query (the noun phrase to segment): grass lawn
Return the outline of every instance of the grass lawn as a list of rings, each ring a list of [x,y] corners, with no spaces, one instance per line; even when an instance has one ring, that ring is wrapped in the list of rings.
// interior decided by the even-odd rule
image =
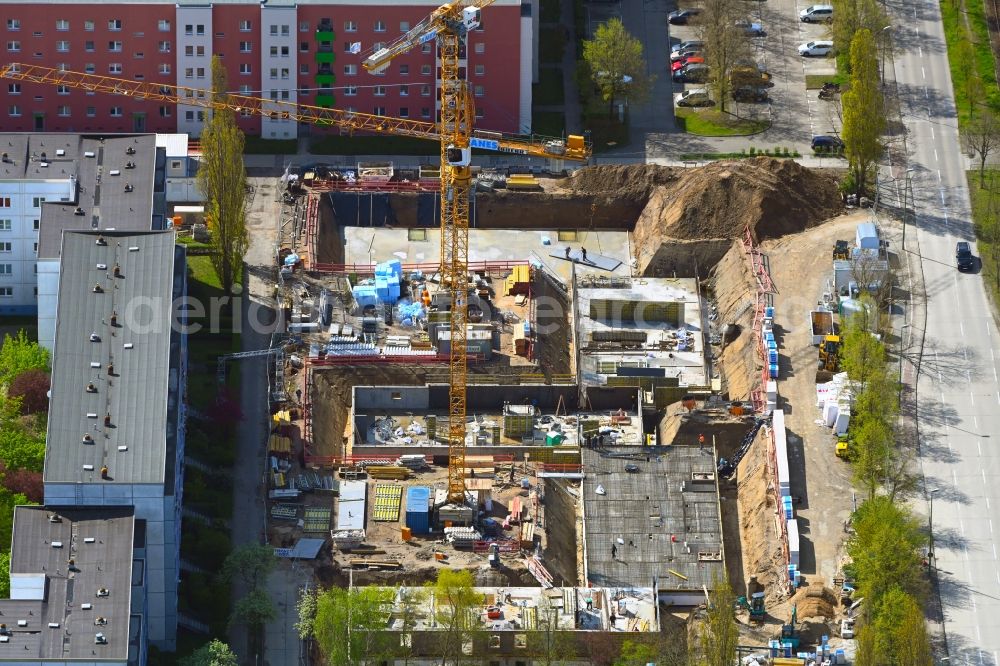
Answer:
[[[995,229],[991,231],[987,224],[990,217],[989,212],[992,197],[992,208],[995,212],[1000,206],[1000,169],[989,169],[985,170],[985,187],[980,188],[980,178],[978,169],[966,172],[972,207],[972,214],[977,237],[977,251],[982,263],[982,270],[984,282],[992,297],[994,303],[1000,303],[1000,236]]]
[[[543,23],[558,23],[560,20],[561,11],[560,0],[541,0],[540,5],[540,21]]]
[[[675,110],[675,115],[679,123],[687,133],[703,136],[745,136],[759,133],[767,129],[770,125],[769,120],[753,120],[740,118],[729,113],[724,113],[713,109],[699,110],[679,108]]]
[[[296,154],[298,150],[298,144],[296,139],[279,140],[273,139],[266,139],[254,136],[246,136],[245,141],[244,154]]]
[[[972,44],[974,70],[980,79],[989,105],[995,109],[1000,109],[1000,90],[997,83],[989,37],[989,31],[985,13],[985,4],[972,0],[968,0],[965,5],[965,12],[971,31],[966,29],[961,9],[956,0],[947,0],[940,3],[956,105],[960,129],[968,122],[970,114],[970,103],[967,82],[971,73],[969,65],[962,56],[963,43]]]
[[[545,136],[558,137],[562,136],[565,131],[565,117],[563,113],[551,111],[537,111],[532,114],[532,127],[533,133]]]
[[[805,76],[806,86],[806,90],[818,90],[822,88],[824,83],[832,81],[840,84],[842,91],[846,91],[849,87],[848,76],[842,73],[838,73],[834,75],[822,75],[810,74]]]
[[[560,64],[564,55],[566,38],[563,26],[540,27],[539,42],[539,58],[541,63],[554,64]]]
[[[543,67],[539,69],[539,83],[533,85],[533,104],[540,106],[549,106],[562,105],[564,101],[563,73],[561,69]]]
[[[439,155],[439,143],[410,137],[386,136],[351,136],[329,135],[313,140],[310,145],[310,152],[314,154],[339,155]]]

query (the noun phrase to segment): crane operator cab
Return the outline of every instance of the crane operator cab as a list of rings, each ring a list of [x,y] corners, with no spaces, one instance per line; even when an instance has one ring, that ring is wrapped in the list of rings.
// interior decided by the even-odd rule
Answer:
[[[462,22],[467,31],[471,31],[476,29],[480,26],[481,20],[481,10],[476,7],[465,7],[462,12]]]
[[[449,166],[456,167],[465,167],[471,165],[471,147],[460,148],[453,145],[449,145],[446,150],[446,158]]]

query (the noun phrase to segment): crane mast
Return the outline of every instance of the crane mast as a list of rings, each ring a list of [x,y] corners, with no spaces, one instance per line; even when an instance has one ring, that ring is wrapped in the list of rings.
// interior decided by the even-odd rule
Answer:
[[[569,136],[565,140],[535,136],[520,137],[475,130],[473,99],[459,69],[461,51],[469,31],[480,26],[480,10],[496,0],[454,0],[436,9],[424,20],[387,47],[379,48],[362,63],[367,71],[380,71],[394,58],[427,41],[436,40],[441,74],[439,122],[430,123],[272,100],[242,94],[206,95],[204,90],[180,86],[163,85],[14,62],[0,68],[0,78],[127,96],[138,99],[244,112],[263,117],[289,119],[298,122],[440,141],[441,282],[450,292],[449,406],[448,435],[449,457],[448,480],[448,501],[459,505],[465,502],[465,461],[467,404],[468,238],[472,184],[471,147],[555,159],[587,161],[592,152],[582,136]]]

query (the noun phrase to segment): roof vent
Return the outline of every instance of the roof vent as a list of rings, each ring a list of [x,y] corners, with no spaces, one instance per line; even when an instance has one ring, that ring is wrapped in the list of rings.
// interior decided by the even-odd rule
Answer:
[[[103,633],[96,633],[94,640],[95,644],[99,644],[103,645],[108,643],[107,639]]]
[[[91,362],[90,367],[93,368],[100,368],[101,366],[100,362],[99,362],[93,361],[95,362]]]
[[[91,610],[94,606],[90,603],[82,603],[81,605],[81,609],[84,610]]]
[[[11,640],[9,635],[0,635],[0,643],[7,643]]]
[[[100,336],[95,332],[90,333],[90,341],[93,342],[100,342],[101,340]]]
[[[56,622],[50,622],[48,625],[49,628],[56,629],[60,627],[60,623]]]
[[[90,464],[84,464],[83,466],[83,470],[86,471],[93,471],[94,469],[94,465]]]
[[[65,149],[57,149],[56,152],[57,157],[61,157],[65,156]]]
[[[93,158],[96,156],[95,152],[91,151],[85,151],[84,156],[88,158]]]
[[[106,465],[101,467],[100,474],[102,479],[105,480],[110,480],[108,467]]]
[[[85,537],[84,539],[84,543],[88,544],[92,544],[97,540],[93,537]]]
[[[111,416],[109,412],[105,415],[103,422],[105,427],[110,427],[111,425]]]
[[[23,619],[17,621],[17,625],[20,627],[25,627],[28,625],[28,621]]]
[[[120,264],[116,263],[113,268],[113,273],[116,278],[122,277]]]
[[[110,591],[106,588],[101,587],[103,588],[99,588],[96,594],[97,597],[107,597],[110,595]],[[103,618],[98,618],[98,620],[103,620]]]
[[[104,235],[100,235],[95,239],[95,244],[101,246],[106,246],[107,242],[103,236]]]
[[[124,190],[126,193],[133,192],[133,187],[130,183],[126,183]]]
[[[118,446],[118,451],[121,452],[127,452],[128,448],[128,446],[126,445],[122,445]]]
[[[45,159],[46,161],[47,156],[46,152],[42,151],[40,154],[40,159],[44,161]]]
[[[95,385],[92,383],[88,383],[88,384],[86,388],[86,392],[91,393],[97,393],[97,389]]]
[[[135,162],[129,161],[125,164],[125,169],[134,169],[136,166]]]
[[[137,252],[140,250],[139,246],[131,246],[128,248],[129,252]]]
[[[105,263],[97,263],[95,267],[99,270],[107,270],[107,264]],[[101,242],[103,243],[98,243],[98,245],[106,245],[106,243]]]
[[[116,311],[113,311],[113,312],[110,317],[110,326],[113,327],[117,327],[117,323],[118,317]]]
[[[95,412],[90,412],[92,413],[87,413],[87,417],[90,418],[94,419],[98,418],[98,414]]]
[[[121,171],[116,169],[114,170],[110,170],[109,173],[110,176],[119,176],[121,172],[119,172]]]
[[[61,517],[57,514],[53,513],[48,516],[48,522],[51,523],[61,523],[62,521]]]
[[[93,443],[93,439],[91,435],[89,433],[85,433],[82,438],[82,442],[86,444],[91,444]]]
[[[126,152],[127,155],[131,155],[135,154],[135,150],[132,146],[128,146],[125,152]]]
[[[134,344],[132,343],[125,343],[124,346],[125,349],[132,349],[134,346]]]
[[[9,157],[7,152],[3,152],[1,157],[0,155],[0,160],[4,163],[9,163],[10,161]]]
[[[107,617],[99,616],[95,619],[94,624],[98,626],[105,626],[108,622]],[[108,590],[103,590],[106,592]]]
[[[81,216],[85,215],[85,210],[81,207],[77,207],[74,211],[74,215]]]
[[[93,293],[99,293],[97,294],[103,293],[103,289],[101,285],[99,283],[95,283],[93,290],[92,288]]]
[[[39,163],[39,167],[48,167],[49,165],[49,163],[44,161]]]
[[[108,375],[111,376],[115,376],[115,372],[113,363],[109,363],[107,369]]]
[[[53,548],[62,548],[63,546],[62,542],[60,541],[54,541],[50,543]]]

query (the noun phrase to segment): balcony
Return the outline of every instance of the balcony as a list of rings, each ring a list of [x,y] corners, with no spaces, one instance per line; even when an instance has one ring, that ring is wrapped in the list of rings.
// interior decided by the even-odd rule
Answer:
[[[317,42],[331,42],[334,40],[335,34],[331,23],[320,23],[315,32]]]
[[[319,71],[314,79],[319,87],[332,86],[335,81],[335,76],[332,71],[327,69]]]
[[[320,46],[316,53],[316,62],[319,64],[332,64],[335,60],[335,55],[333,51],[332,45],[330,46]]]
[[[315,100],[315,104],[320,107],[329,108],[333,107],[335,101],[335,97],[331,94],[317,94]]]

